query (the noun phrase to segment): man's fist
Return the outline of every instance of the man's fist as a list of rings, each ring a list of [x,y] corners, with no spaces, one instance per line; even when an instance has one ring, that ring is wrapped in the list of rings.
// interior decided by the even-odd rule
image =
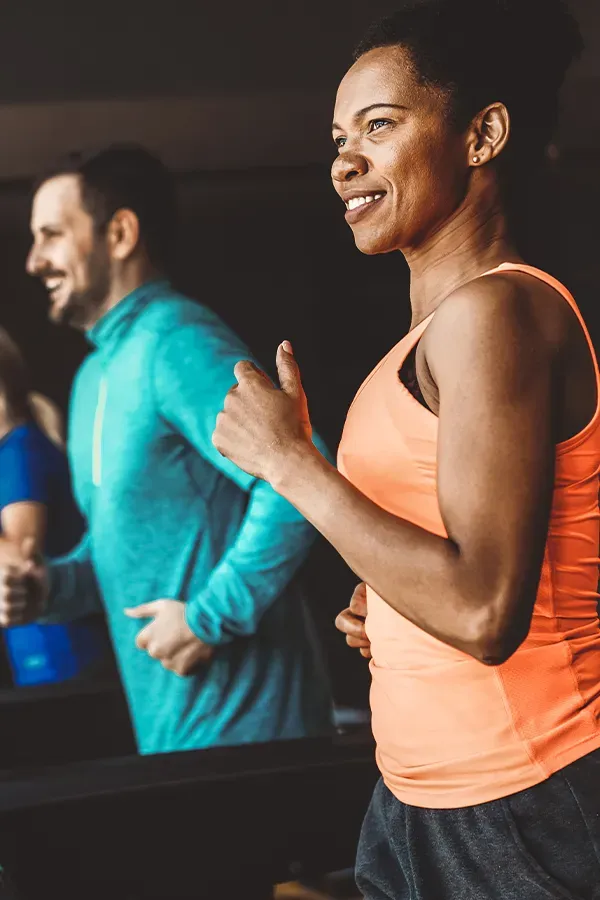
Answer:
[[[346,635],[346,642],[350,647],[359,649],[362,656],[366,658],[371,658],[370,643],[365,630],[365,621],[367,613],[366,584],[360,583],[354,591],[349,607],[337,616],[335,623],[337,629]]]
[[[35,542],[31,539],[26,539],[19,551],[11,560],[0,566],[0,627],[11,627],[26,624],[36,620],[44,613],[48,594],[48,582],[47,571],[40,557],[35,551]]]
[[[162,599],[125,610],[125,614],[131,618],[144,619],[152,619],[137,635],[136,646],[161,663],[163,667],[181,676],[191,675],[200,664],[208,662],[214,653],[213,648],[205,644],[195,636],[185,621],[185,607],[182,602],[171,599]]]

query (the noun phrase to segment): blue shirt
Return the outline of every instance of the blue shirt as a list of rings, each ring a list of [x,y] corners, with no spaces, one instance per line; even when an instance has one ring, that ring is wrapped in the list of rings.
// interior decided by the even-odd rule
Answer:
[[[233,367],[239,360],[253,358],[238,337],[210,310],[176,293],[165,281],[150,283],[125,298],[96,324],[88,336],[95,348],[78,373],[71,402],[69,452],[76,497],[87,522],[87,535],[74,553],[52,566],[50,611],[61,617],[84,615],[99,593],[104,605],[140,751],[150,753],[318,735],[331,731],[331,698],[323,660],[306,606],[294,577],[314,540],[314,531],[299,513],[266,483],[246,474],[218,453],[211,442],[217,415],[234,380]],[[213,660],[192,676],[181,678],[135,647],[135,638],[145,622],[128,618],[123,609],[163,598],[185,602],[187,623],[198,637],[215,648]]]
[[[46,553],[50,556],[57,556],[71,550],[81,537],[82,523],[71,494],[69,469],[66,456],[40,429],[35,423],[30,422],[15,428],[0,440],[0,511],[14,503],[33,502],[43,504],[47,511],[47,524]]]

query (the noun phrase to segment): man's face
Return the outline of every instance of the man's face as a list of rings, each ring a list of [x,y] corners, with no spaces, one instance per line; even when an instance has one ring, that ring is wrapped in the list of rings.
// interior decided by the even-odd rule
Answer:
[[[33,200],[31,223],[33,242],[26,264],[27,272],[43,281],[50,297],[50,316],[53,321],[65,323],[84,330],[91,327],[99,317],[101,309],[107,298],[110,286],[110,260],[104,236],[97,234],[92,218],[82,205],[79,176],[67,174],[51,178],[40,186]]]

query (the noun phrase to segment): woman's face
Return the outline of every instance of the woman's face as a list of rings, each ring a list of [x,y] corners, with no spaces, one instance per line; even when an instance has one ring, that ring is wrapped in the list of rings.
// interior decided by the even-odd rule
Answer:
[[[450,218],[463,201],[468,188],[469,156],[466,136],[452,126],[446,94],[417,81],[407,52],[400,46],[374,49],[361,57],[344,77],[337,94],[332,135],[339,151],[332,168],[333,185],[346,204],[346,220],[352,229],[357,247],[364,253],[371,254],[401,250],[407,252],[417,249]]]

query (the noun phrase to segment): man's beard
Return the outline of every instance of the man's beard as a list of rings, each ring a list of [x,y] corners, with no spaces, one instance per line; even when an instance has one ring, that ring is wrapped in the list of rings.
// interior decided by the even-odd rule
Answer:
[[[110,291],[110,273],[109,262],[103,247],[101,253],[97,250],[92,252],[87,260],[88,278],[88,286],[80,291],[73,291],[64,305],[58,312],[55,321],[82,330],[87,330],[102,316],[102,308],[106,302]]]

